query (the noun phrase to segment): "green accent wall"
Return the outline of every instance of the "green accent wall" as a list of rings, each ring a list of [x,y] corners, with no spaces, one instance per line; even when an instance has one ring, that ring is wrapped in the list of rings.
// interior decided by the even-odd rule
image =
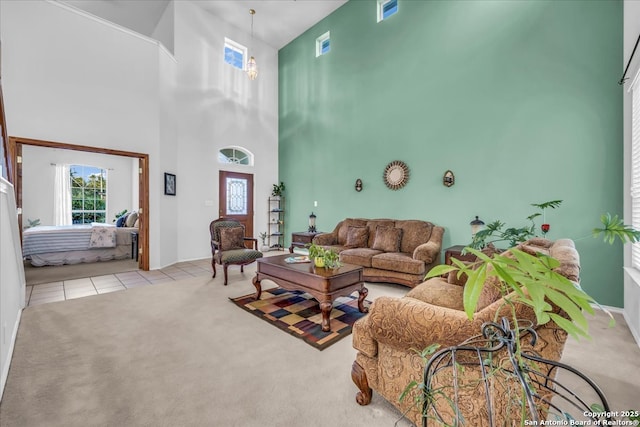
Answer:
[[[513,226],[525,226],[527,216],[536,211],[530,204],[559,199],[564,201],[560,208],[546,211],[550,239],[574,238],[582,260],[582,286],[603,305],[623,307],[623,252],[620,243],[610,246],[590,237],[602,213],[623,214],[622,87],[617,84],[623,70],[622,1],[399,1],[399,13],[380,23],[376,22],[376,0],[351,0],[279,51],[279,177],[287,186],[287,232],[307,230],[309,213],[316,212],[318,229],[329,232],[344,217],[424,219],[446,227],[443,249],[451,245],[470,243],[470,221],[477,215],[486,222],[499,219]],[[381,176],[386,165],[396,159],[408,163],[411,178],[405,187],[394,192],[386,187]],[[331,52],[315,58],[315,39],[330,30]],[[442,176],[448,168],[455,173],[456,183],[451,189],[442,185]],[[359,193],[353,188],[358,177],[363,181],[364,190]]]

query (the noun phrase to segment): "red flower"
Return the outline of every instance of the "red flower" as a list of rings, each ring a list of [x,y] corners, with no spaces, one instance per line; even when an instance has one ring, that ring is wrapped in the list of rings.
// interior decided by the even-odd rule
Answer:
[[[550,224],[543,224],[542,223],[541,228],[543,232],[543,233],[547,233],[548,232],[550,228]]]

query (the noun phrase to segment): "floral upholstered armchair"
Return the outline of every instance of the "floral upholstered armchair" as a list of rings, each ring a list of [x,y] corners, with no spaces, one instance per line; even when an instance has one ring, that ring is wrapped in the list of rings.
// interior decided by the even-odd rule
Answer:
[[[242,273],[245,265],[252,263],[263,256],[262,252],[257,250],[257,239],[248,237],[245,237],[245,228],[241,223],[233,219],[227,218],[220,218],[210,222],[210,227],[212,258],[213,277],[216,278],[216,263],[223,266],[224,276],[224,284],[226,287],[228,278],[227,270],[229,265],[240,265]],[[245,242],[252,242],[253,249],[246,248]]]
[[[442,277],[431,278],[412,289],[403,298],[379,297],[373,302],[368,315],[355,323],[353,329],[353,346],[358,352],[352,367],[352,378],[359,390],[355,398],[360,405],[370,404],[373,389],[385,398],[417,425],[422,425],[422,407],[414,402],[419,391],[415,390],[401,401],[399,397],[410,382],[422,383],[425,363],[419,352],[433,344],[439,344],[441,349],[458,345],[481,332],[482,325],[486,322],[494,322],[503,317],[512,318],[511,306],[505,304],[505,299],[492,281],[496,277],[491,277],[486,281],[472,320],[467,317],[463,307],[463,296],[464,284],[459,282],[454,274],[449,274],[450,278]],[[516,318],[532,324],[539,337],[534,346],[522,337],[521,345],[543,358],[558,362],[568,334],[552,321],[540,326],[536,325],[536,315],[530,307],[516,302],[514,307]],[[579,256],[571,240],[565,239],[554,242],[544,239],[533,239],[517,246],[528,253],[542,252],[555,258],[561,263],[556,271],[574,282],[578,282],[580,269]],[[466,420],[472,419],[475,426],[498,425],[504,424],[486,422],[488,415],[487,402],[484,390],[470,389],[459,404]],[[492,404],[499,407],[505,394],[499,387],[492,390]],[[461,375],[477,379],[481,374],[480,366],[466,368]],[[497,411],[499,417],[509,417],[509,413]],[[511,421],[499,418],[510,426]],[[452,411],[448,408],[441,408],[443,412]]]

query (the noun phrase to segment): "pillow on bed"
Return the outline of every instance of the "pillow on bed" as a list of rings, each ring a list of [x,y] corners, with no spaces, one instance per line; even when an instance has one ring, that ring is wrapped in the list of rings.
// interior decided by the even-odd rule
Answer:
[[[133,227],[134,224],[138,217],[138,213],[136,212],[131,212],[127,217],[125,224],[126,227]]]
[[[97,227],[92,227],[92,230],[89,248],[112,248],[116,246],[116,232],[115,227],[95,226]]]
[[[116,222],[116,227],[124,227],[125,222],[127,218],[127,214],[124,214],[118,218]]]

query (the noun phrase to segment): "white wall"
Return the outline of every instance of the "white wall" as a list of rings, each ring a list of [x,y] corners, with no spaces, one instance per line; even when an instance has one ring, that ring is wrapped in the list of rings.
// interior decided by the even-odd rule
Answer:
[[[624,154],[625,161],[624,176],[624,190],[626,223],[631,223],[630,177],[631,155],[631,96],[629,89],[634,77],[640,69],[640,50],[635,53],[634,59],[627,73],[628,81],[623,85],[624,94],[623,98]],[[626,269],[624,288],[624,316],[638,344],[640,345],[640,271],[630,267],[630,247],[626,244],[625,253],[625,262]],[[624,0],[624,62],[621,68],[623,71],[629,59],[640,33],[640,2],[631,0]],[[636,84],[636,88],[640,87],[640,82]]]
[[[157,25],[152,34],[152,37],[160,42],[172,53],[174,52],[174,1],[172,0],[167,5]]]
[[[11,358],[20,320],[21,312],[25,302],[25,281],[20,241],[18,231],[16,208],[13,186],[0,176],[0,399],[1,399],[8,374]]]
[[[255,211],[254,236],[267,229],[267,199],[278,176],[278,51],[257,39],[251,40],[249,21],[246,28],[238,28],[230,25],[220,18],[202,10],[192,1],[175,1],[175,55],[178,62],[177,92],[178,142],[178,197],[179,202],[178,227],[178,256],[184,260],[210,256],[208,224],[218,216],[218,174],[221,167],[217,162],[217,153],[220,148],[231,145],[243,146],[255,155],[255,167],[226,166],[222,169],[254,174],[254,207]],[[245,73],[223,62],[224,36],[248,47],[251,55],[256,57],[259,70],[258,78],[251,82]]]
[[[28,225],[27,219],[40,219],[41,225],[54,225],[54,187],[55,167],[51,163],[95,166],[107,170],[107,222],[111,223],[117,213],[125,209],[132,211],[137,209],[137,202],[132,204],[133,195],[132,186],[138,187],[138,180],[132,182],[132,158],[76,151],[52,149],[48,148],[24,145],[23,150],[23,161],[22,165],[23,177],[23,225]]]
[[[160,86],[169,73],[165,72],[161,82],[159,66],[161,56],[171,56],[158,42],[54,2],[32,0],[17,2],[0,2],[2,17],[0,29],[3,43],[3,85],[7,120],[11,134],[16,136],[145,153],[149,155],[150,177],[149,197],[150,201],[150,268],[160,268],[162,247],[158,241],[161,231],[174,225],[177,218],[169,212],[162,212],[160,205],[163,189],[163,174],[160,162],[161,154],[168,144],[174,145],[175,141],[168,142],[160,139]],[[176,67],[172,59],[166,62],[165,67]],[[162,123],[164,129],[173,124]],[[162,117],[165,122],[174,117]]]

